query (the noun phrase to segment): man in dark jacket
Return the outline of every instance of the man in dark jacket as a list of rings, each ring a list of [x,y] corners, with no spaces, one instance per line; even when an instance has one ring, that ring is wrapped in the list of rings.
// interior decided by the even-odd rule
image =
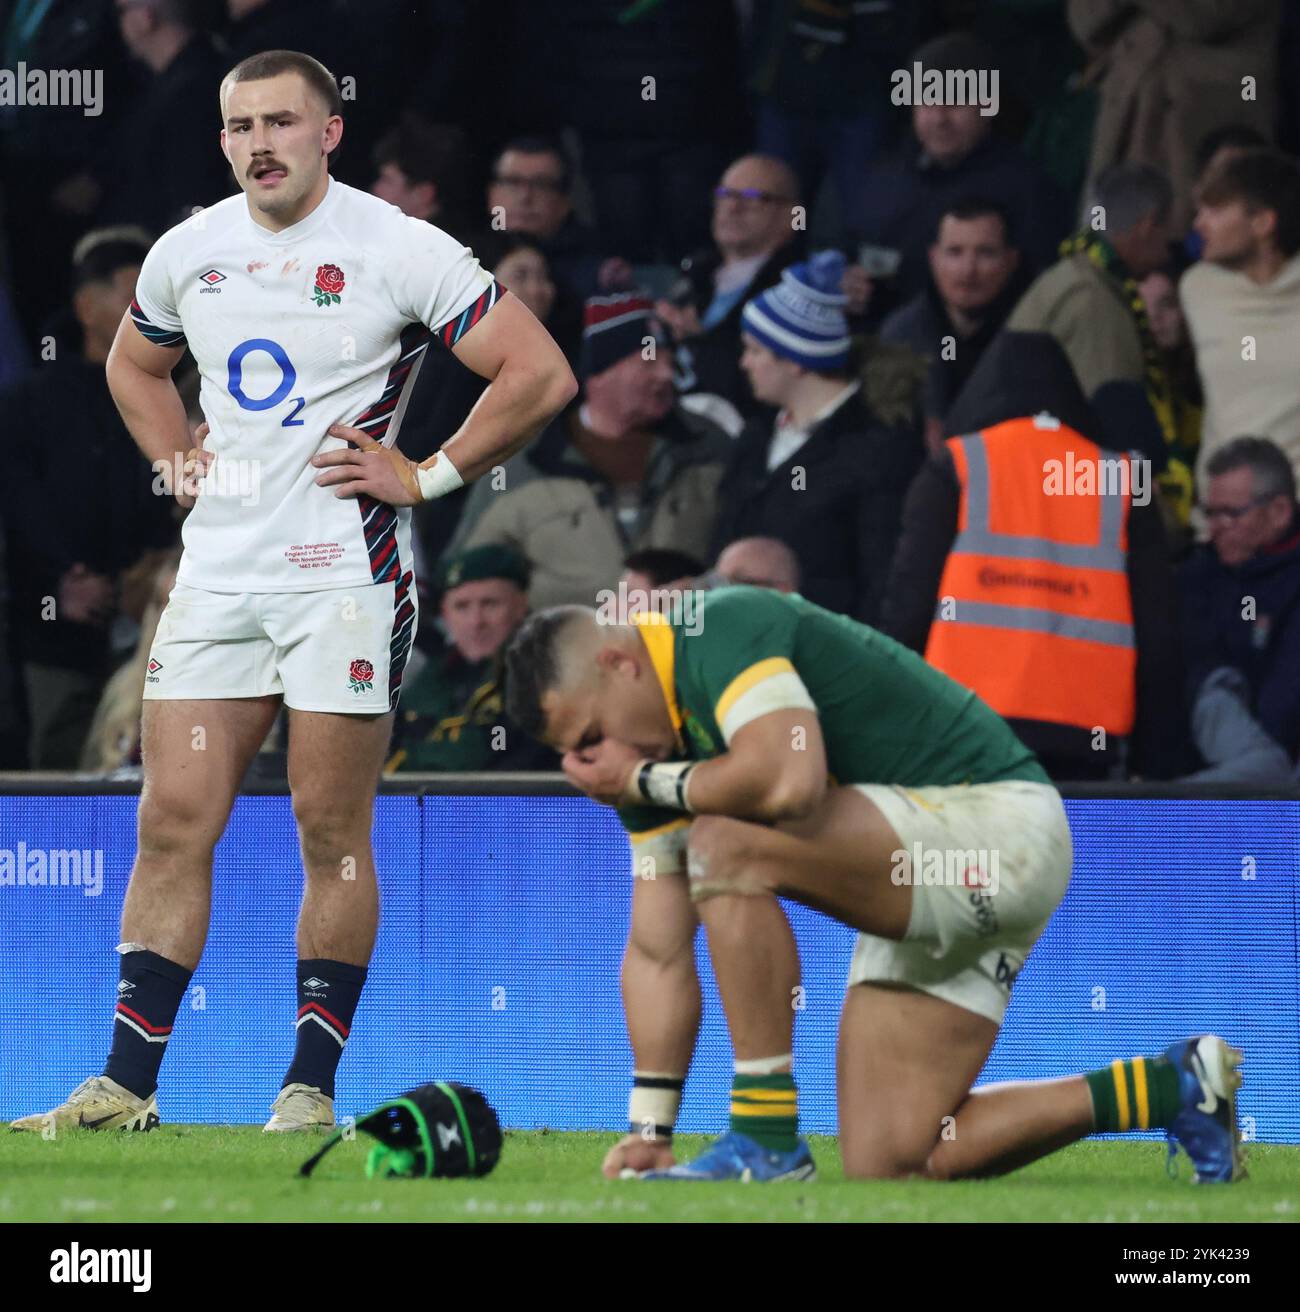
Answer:
[[[1184,772],[1190,760],[1173,574],[1157,501],[1134,496],[1129,516],[1126,564],[1136,650],[1135,725],[1127,742],[1070,725],[1036,720],[1010,720],[1013,728],[1055,778],[1104,778],[1124,768],[1146,777],[1169,778]],[[950,435],[976,433],[1013,419],[1046,415],[1085,438],[1098,433],[1098,421],[1084,397],[1061,347],[1048,335],[1004,332],[989,348],[949,414],[945,432]],[[952,454],[946,446],[919,473],[907,497],[900,539],[888,585],[880,628],[915,651],[925,652],[947,559],[957,537],[961,490]],[[1040,458],[1029,456],[1037,465],[1037,477],[1044,476]]]
[[[466,502],[451,550],[497,541],[515,548],[531,566],[530,601],[535,609],[570,603],[594,606],[605,591],[616,591],[626,555],[649,547],[673,547],[703,558],[712,539],[718,481],[730,441],[712,421],[675,406],[672,354],[646,296],[630,293],[624,296],[594,298],[588,305],[580,355],[581,395],[527,450],[515,454],[495,475],[478,480]]]
[[[941,421],[1012,309],[1022,288],[1020,252],[1012,238],[1005,209],[995,201],[970,198],[952,202],[940,218],[928,253],[930,276],[927,287],[889,316],[880,328],[880,340],[906,345],[929,362],[924,401],[927,419]]]
[[[441,632],[433,639],[428,661],[404,690],[387,771],[466,771],[555,769],[555,754],[515,728],[504,712],[504,647],[527,614],[528,562],[504,545],[486,545],[451,556],[445,562],[439,579]]]
[[[124,428],[107,386],[104,364],[119,323],[129,305],[147,245],[109,233],[103,241],[83,240],[75,273],[74,307],[84,335],[80,354],[69,349],[0,397],[0,437],[9,463],[0,496],[6,535],[12,626],[23,667],[30,722],[29,765],[37,769],[74,769],[109,670],[110,628],[121,612],[121,591],[133,567],[178,539],[169,496],[153,495],[154,474]]]
[[[994,135],[995,116],[981,114],[981,105],[919,104],[913,101],[912,118],[914,138],[867,170],[849,226],[865,244],[897,263],[897,274],[877,286],[869,308],[875,320],[924,289],[927,276],[926,247],[942,212],[958,198],[974,194],[996,198],[1008,211],[1031,273],[1035,274],[1054,261],[1058,244],[1070,228],[1070,213],[1064,198],[1045,173],[1014,144]],[[914,55],[927,71],[990,70],[998,61],[983,43],[958,32],[929,41]]]
[[[744,307],[744,367],[758,400],[781,408],[775,420],[753,418],[741,433],[720,487],[715,552],[740,537],[774,537],[787,544],[798,558],[803,594],[811,601],[869,623],[875,623],[896,539],[903,495],[922,458],[917,433],[884,425],[868,408],[849,372],[850,340],[841,283],[845,259],[837,252],[824,252],[786,270],[780,285],[757,296]]]
[[[217,105],[218,87],[227,68],[205,35],[198,30],[192,9],[176,0],[137,0],[117,7],[121,35],[132,56],[148,71],[128,104],[119,130],[121,140],[148,144],[147,148],[108,152],[99,158],[91,170],[103,194],[97,218],[101,224],[137,223],[158,234],[187,218],[195,207],[212,205],[236,190],[230,168],[215,146],[220,117]]]
[[[799,205],[798,181],[789,166],[774,157],[751,155],[736,160],[724,172],[714,192],[712,225],[713,247],[683,262],[683,275],[668,297],[659,301],[655,309],[671,331],[677,350],[678,388],[685,393],[710,393],[724,398],[745,415],[758,409],[739,365],[742,308],[751,297],[779,281],[782,271],[798,257],[800,226],[795,220]]]
[[[1293,763],[1300,754],[1300,522],[1293,469],[1287,455],[1269,439],[1243,436],[1227,444],[1209,459],[1201,510],[1209,523],[1211,542],[1198,547],[1182,569],[1183,637],[1190,693],[1197,710],[1198,746],[1219,778],[1246,778],[1239,770],[1243,753],[1222,721],[1214,726],[1217,741],[1207,742],[1201,730],[1201,700],[1211,682],[1239,693],[1234,721],[1238,732],[1251,720],[1280,746]],[[1238,676],[1228,682],[1225,670]]]
[[[563,296],[579,304],[617,280],[622,261],[605,261],[601,239],[592,229],[582,224],[573,212],[572,195],[573,175],[568,156],[560,142],[542,137],[519,137],[508,142],[495,159],[487,193],[487,224],[493,230],[522,234],[533,238],[544,255]]]
[[[548,0],[544,8],[560,39],[560,63],[552,84],[567,101],[567,119],[580,139],[584,173],[590,186],[596,226],[615,252],[636,263],[679,260],[707,240],[709,225],[708,190],[743,137],[738,30],[734,0],[661,0],[648,4],[593,4],[588,0]]]

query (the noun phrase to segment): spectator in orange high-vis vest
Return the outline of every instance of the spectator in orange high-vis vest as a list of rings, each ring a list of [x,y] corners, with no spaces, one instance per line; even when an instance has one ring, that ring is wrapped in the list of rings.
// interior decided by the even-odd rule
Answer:
[[[1101,447],[1088,436],[1097,425],[1058,344],[1045,334],[1005,334],[992,345],[951,411],[945,448],[918,476],[904,510],[903,533],[886,597],[882,628],[984,699],[1007,720],[1055,778],[1100,778],[1129,772],[1150,777],[1172,777],[1188,758],[1186,714],[1181,694],[1173,580],[1149,463]]]

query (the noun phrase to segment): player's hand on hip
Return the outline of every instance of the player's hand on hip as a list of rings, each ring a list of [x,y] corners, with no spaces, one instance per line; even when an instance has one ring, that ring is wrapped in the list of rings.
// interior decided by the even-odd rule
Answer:
[[[321,453],[313,457],[312,464],[325,471],[315,479],[318,486],[335,487],[335,497],[351,499],[363,494],[394,506],[414,506],[424,501],[418,481],[416,464],[394,448],[385,447],[360,429],[341,424],[333,424],[327,434],[355,444],[349,447]]]
[[[627,805],[642,799],[635,792],[634,770],[638,762],[644,759],[642,754],[630,746],[606,737],[593,746],[565,753],[560,764],[568,780],[592,799],[610,806]]]
[[[640,1173],[644,1171],[665,1169],[674,1165],[676,1160],[670,1140],[656,1139],[645,1140],[640,1134],[633,1133],[626,1136],[608,1151],[602,1165],[602,1172],[608,1179],[619,1179],[626,1172]]]
[[[203,448],[203,443],[210,430],[207,422],[203,422],[194,430],[193,439],[195,445],[189,451],[182,468],[181,486],[176,493],[176,501],[184,509],[192,509],[202,489],[201,485],[215,457],[215,453]]]

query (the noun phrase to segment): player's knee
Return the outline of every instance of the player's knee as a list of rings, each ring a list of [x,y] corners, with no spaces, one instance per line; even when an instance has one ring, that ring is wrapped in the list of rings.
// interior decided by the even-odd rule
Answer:
[[[875,1124],[868,1134],[845,1133],[843,1126],[840,1141],[843,1169],[846,1178],[863,1179],[906,1179],[929,1175],[928,1161],[933,1145],[933,1136],[918,1124],[893,1121],[886,1124]]]
[[[294,809],[304,860],[309,872],[314,867],[334,866],[348,857],[359,858],[361,848],[368,850],[371,819],[368,807],[364,815],[357,815],[354,807],[340,804],[336,799],[332,804],[295,798]]]
[[[697,817],[691,824],[687,842],[688,866],[720,874],[723,868],[733,867],[745,858],[751,828],[749,824],[724,816],[706,815]]]
[[[941,1142],[934,1147],[925,1161],[924,1174],[929,1179],[946,1181],[959,1178],[965,1173],[962,1169],[958,1154],[953,1144],[948,1142]]]
[[[138,810],[138,846],[141,854],[147,856],[164,856],[172,853],[210,851],[215,845],[224,829],[228,816],[208,799],[191,789],[172,792],[147,789],[141,799]]]

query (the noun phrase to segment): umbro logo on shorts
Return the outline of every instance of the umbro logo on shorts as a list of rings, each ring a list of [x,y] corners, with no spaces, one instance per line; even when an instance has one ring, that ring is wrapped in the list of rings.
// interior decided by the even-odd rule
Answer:
[[[307,979],[302,982],[304,988],[311,989],[321,989],[328,988],[328,983],[313,976]]]

